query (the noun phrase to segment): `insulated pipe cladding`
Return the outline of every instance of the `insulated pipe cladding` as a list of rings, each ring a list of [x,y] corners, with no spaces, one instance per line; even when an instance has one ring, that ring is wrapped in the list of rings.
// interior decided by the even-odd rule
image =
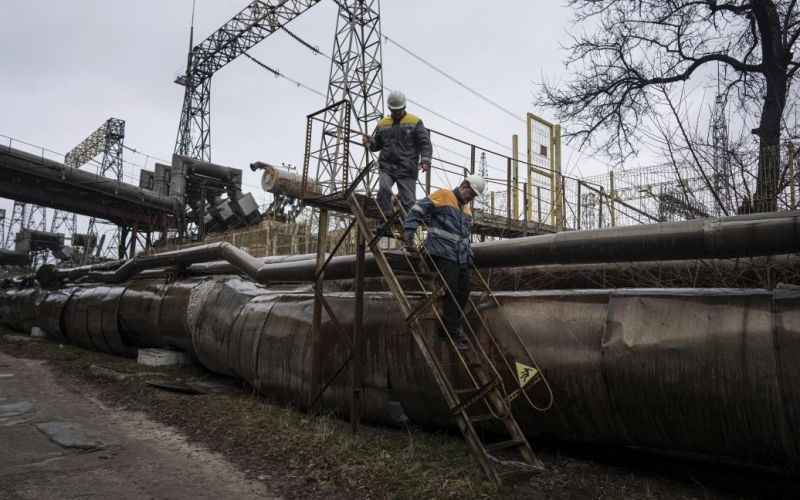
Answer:
[[[578,264],[681,260],[688,259],[729,258],[800,253],[800,211],[786,212],[627,227],[568,232],[483,243],[473,245],[475,265],[480,268],[502,268],[557,264]],[[89,272],[90,280],[118,282],[131,278],[143,270],[177,265],[185,267],[198,263],[209,263],[201,268],[211,272],[214,268],[235,269],[259,283],[311,282],[316,274],[316,261],[312,259],[266,264],[228,243],[215,243],[144,257],[135,257],[113,272]],[[325,270],[326,279],[349,279],[355,275],[355,256],[333,257]],[[366,276],[379,276],[380,271],[369,253],[366,257]],[[404,258],[391,259],[405,269]],[[225,262],[210,262],[224,257]],[[399,257],[399,252],[388,252]]]
[[[555,398],[551,410],[539,413],[521,397],[513,400],[512,411],[528,437],[701,453],[780,463],[800,463],[800,300],[800,289],[777,289],[771,291],[711,289],[611,290],[497,293],[497,301],[486,299],[477,306],[485,321],[469,320],[485,350],[492,358],[508,391],[516,384],[484,326],[491,325],[492,332],[512,366],[529,351],[545,374]],[[85,348],[134,357],[137,347],[176,346],[193,354],[210,370],[243,378],[261,392],[301,406],[308,398],[311,357],[311,324],[314,296],[308,286],[268,288],[233,277],[218,276],[180,280],[168,285],[161,280],[75,286],[47,292],[33,288],[0,292],[0,322],[26,332],[36,325],[61,342],[67,340]],[[454,423],[390,293],[367,293],[364,304],[364,352],[360,418],[366,421],[390,421],[398,404],[412,421],[426,425],[450,427]],[[349,413],[349,377],[332,377],[351,352],[337,334],[335,324],[323,316],[320,348],[325,354],[319,367],[321,380],[334,380],[320,400],[322,408]],[[354,294],[338,293],[326,296],[345,331],[354,324]],[[427,324],[423,337],[444,364],[458,362],[454,353],[434,340],[435,324]],[[543,407],[549,398],[541,383],[529,392],[533,402]],[[464,374],[450,366],[456,385],[469,386]],[[486,429],[500,430],[487,421],[479,423]]]

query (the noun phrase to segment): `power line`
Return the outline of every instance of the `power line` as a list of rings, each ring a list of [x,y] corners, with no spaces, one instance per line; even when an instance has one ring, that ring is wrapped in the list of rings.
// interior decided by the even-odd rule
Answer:
[[[246,53],[242,54],[263,68],[274,74],[277,77],[283,78],[295,84],[296,86],[304,88],[322,97],[327,97],[323,93],[298,81],[291,78],[283,74],[279,71],[268,66],[262,62],[250,55]]]
[[[307,42],[302,39],[294,33],[286,28],[285,26],[281,25],[280,28],[297,41],[312,51],[316,55],[321,54],[330,59],[330,57],[325,54],[322,54],[321,52],[318,46],[313,46]]]
[[[497,103],[475,90],[450,75],[398,43],[394,40],[385,35],[382,35],[386,41],[390,42],[405,52],[437,72],[481,99],[500,110],[511,116],[522,123],[526,123],[527,122],[506,108]]]
[[[511,151],[511,148],[461,124],[423,105],[408,98],[407,101],[444,120],[460,128],[494,144]],[[318,46],[314,46],[307,42],[303,39],[283,26],[280,27],[295,40],[310,50],[316,55],[321,55],[331,61],[332,58],[320,50]],[[259,62],[251,56],[246,53],[243,54],[261,65],[277,76],[282,76],[279,72]],[[302,86],[318,94],[322,95],[323,93],[297,82],[298,86]],[[385,85],[384,90],[389,89]],[[335,3],[339,4],[334,0]]]

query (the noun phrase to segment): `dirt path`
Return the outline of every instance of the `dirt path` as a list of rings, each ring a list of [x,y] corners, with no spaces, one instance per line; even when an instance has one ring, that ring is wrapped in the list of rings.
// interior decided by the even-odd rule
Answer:
[[[277,498],[263,482],[249,479],[221,456],[193,444],[169,427],[151,420],[141,413],[107,408],[93,396],[91,388],[76,390],[74,384],[64,384],[42,361],[15,358],[0,352],[0,485],[1,497],[13,499],[43,499],[112,498],[116,500],[138,499],[225,498],[247,499]]]

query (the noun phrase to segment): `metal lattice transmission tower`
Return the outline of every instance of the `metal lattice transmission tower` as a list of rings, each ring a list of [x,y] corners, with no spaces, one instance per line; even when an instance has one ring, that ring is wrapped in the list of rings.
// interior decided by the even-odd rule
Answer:
[[[47,231],[47,225],[46,219],[47,215],[47,211],[46,207],[14,201],[12,216],[8,224],[8,228],[4,228],[2,243],[3,248],[10,249],[14,244],[16,234],[22,229],[30,229],[40,231]],[[5,219],[5,210],[3,211],[3,219]],[[3,220],[4,225],[6,220]]]
[[[70,241],[74,240],[74,235],[77,231],[77,214],[56,209],[51,220],[50,232],[53,233],[63,232]]]
[[[478,165],[478,174],[485,179],[488,177],[488,165],[485,152],[481,152]],[[491,196],[488,191],[482,194],[479,198],[480,204],[482,209],[485,209],[486,200]]]
[[[330,192],[337,192],[337,183],[342,181],[340,154],[342,141],[355,141],[360,144],[360,135],[371,134],[371,129],[384,115],[380,11],[380,0],[334,0],[339,7],[332,56],[331,68],[326,100],[326,107],[347,99],[351,104],[350,130],[346,129],[347,125],[344,110],[340,107],[325,112],[320,160],[316,181]],[[350,147],[349,168],[361,170],[367,163],[367,153],[364,149]],[[368,177],[368,183],[373,184]]]
[[[6,249],[10,249],[14,241],[13,239],[17,232],[24,228],[27,221],[27,206],[24,202],[14,201],[11,218],[9,220],[9,224],[5,234],[5,238],[2,246]]]
[[[45,206],[29,205],[28,216],[25,228],[37,231],[47,231],[47,210]]]
[[[734,208],[731,204],[732,197],[731,188],[733,180],[732,175],[729,140],[729,135],[726,114],[726,107],[727,101],[724,95],[717,93],[712,118],[713,176],[712,181],[713,187],[716,191],[720,200],[726,202],[730,206],[724,207],[730,213],[734,212]],[[720,212],[724,212],[720,206]]]
[[[185,93],[174,153],[205,161],[210,161],[210,88],[211,78],[215,72],[245,52],[320,1],[318,0],[281,0],[267,1],[255,0],[214,33],[198,45],[193,47],[193,27],[190,36],[190,48],[185,73],[179,76],[175,82],[185,87]]]
[[[65,164],[70,167],[79,168],[101,153],[103,154],[98,174],[102,176],[114,178],[121,181],[123,176],[123,147],[125,132],[125,120],[110,118],[86,139],[65,155]],[[96,241],[98,230],[98,224],[103,224],[93,217],[89,220],[86,242]],[[107,248],[111,251],[118,246],[120,238],[120,229],[117,227]],[[89,251],[88,245],[84,250],[82,260],[85,264]],[[56,220],[56,216],[60,219],[67,218],[66,214],[54,215],[53,224]],[[102,248],[98,247],[98,255]]]

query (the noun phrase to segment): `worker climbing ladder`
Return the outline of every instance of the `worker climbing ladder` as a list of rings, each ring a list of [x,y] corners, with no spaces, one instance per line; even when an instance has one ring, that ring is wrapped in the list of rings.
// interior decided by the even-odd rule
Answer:
[[[509,395],[503,389],[503,380],[489,357],[476,338],[468,340],[469,348],[465,351],[457,351],[459,362],[450,364],[465,369],[474,386],[466,388],[455,387],[452,380],[447,376],[448,372],[426,342],[423,321],[430,319],[442,320],[436,308],[436,303],[448,290],[445,282],[434,268],[418,253],[390,253],[381,249],[379,242],[403,214],[399,211],[387,218],[367,245],[371,251],[393,295],[399,303],[413,337],[438,386],[442,393],[454,419],[486,476],[498,484],[502,484],[516,477],[527,475],[541,469],[541,464],[535,456],[511,411],[510,404],[526,387],[535,385],[541,378],[538,368],[522,365],[528,372],[524,377],[530,377],[530,381],[521,382],[520,388]],[[413,308],[407,292],[403,289],[391,262],[393,260],[406,260],[407,267],[425,292],[421,303]],[[350,193],[346,199],[361,234],[373,234],[362,204],[375,203],[375,199]],[[497,443],[485,444],[476,430],[475,423],[487,420],[495,420],[502,424],[511,439]],[[522,460],[503,461],[491,455],[502,450],[516,451]],[[503,463],[526,464],[502,475],[497,465]],[[486,413],[474,414],[471,410],[482,405],[487,409]],[[434,311],[435,319],[425,315],[427,311]],[[469,311],[461,311],[463,318]],[[403,262],[397,262],[395,267],[400,267]],[[472,311],[477,310],[473,302]]]

